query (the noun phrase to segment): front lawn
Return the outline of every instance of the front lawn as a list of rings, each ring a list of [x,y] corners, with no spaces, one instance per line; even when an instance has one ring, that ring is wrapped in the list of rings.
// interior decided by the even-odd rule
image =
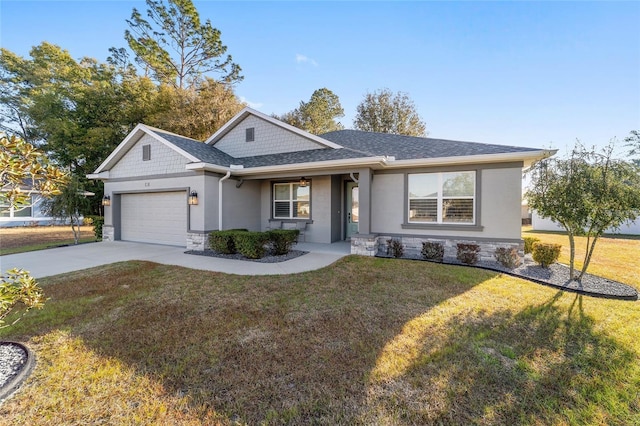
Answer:
[[[413,261],[350,256],[323,270],[288,276],[242,277],[143,262],[120,263],[41,280],[49,299],[44,310],[31,313],[11,331],[3,330],[1,337],[26,341],[38,355],[37,367],[18,394],[0,406],[0,424],[390,424],[640,424],[640,375],[639,302],[598,299],[562,292],[503,275],[475,269]]]
[[[72,230],[70,226],[40,226],[36,227],[14,227],[10,228],[0,227],[0,255],[5,255],[38,250],[64,245],[74,244],[74,239]],[[93,226],[81,226],[81,233],[79,242],[89,242],[96,241]]]

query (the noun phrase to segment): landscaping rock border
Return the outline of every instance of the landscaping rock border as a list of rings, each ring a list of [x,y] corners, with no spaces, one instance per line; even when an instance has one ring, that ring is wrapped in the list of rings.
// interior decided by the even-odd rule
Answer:
[[[28,347],[18,342],[4,341],[0,341],[0,404],[12,396],[31,373],[35,365],[35,357]]]

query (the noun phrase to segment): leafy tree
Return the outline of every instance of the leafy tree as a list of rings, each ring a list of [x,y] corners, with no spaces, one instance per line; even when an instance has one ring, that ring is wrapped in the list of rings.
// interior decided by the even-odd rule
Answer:
[[[130,29],[125,31],[125,38],[138,63],[158,81],[167,84],[182,88],[209,72],[216,72],[222,74],[219,82],[230,83],[238,82],[243,79],[240,66],[234,63],[230,54],[224,57],[228,47],[222,44],[220,31],[212,26],[210,20],[202,24],[197,10],[191,0],[146,0],[148,21],[135,7],[128,23]],[[111,49],[113,62],[122,61],[125,52],[117,49]]]
[[[67,176],[59,169],[50,163],[47,157],[40,151],[28,143],[14,136],[8,137],[0,132],[0,186],[3,190],[0,194],[0,200],[3,204],[11,206],[15,209],[30,207],[35,199],[52,197],[61,193],[60,187],[67,182]]]
[[[357,112],[354,122],[354,127],[359,130],[374,132],[396,134],[412,136],[426,136],[426,126],[417,112],[413,102],[406,93],[400,92],[394,94],[388,89],[383,89],[372,93],[367,93],[362,101],[357,107]]]
[[[335,120],[344,116],[344,111],[337,96],[330,90],[326,88],[322,88],[315,91],[308,102],[301,101],[299,107],[281,116],[273,116],[282,121],[316,135],[338,130],[344,129],[344,125]]]
[[[45,300],[42,290],[38,285],[35,279],[26,271],[15,268],[7,271],[4,275],[0,277],[0,328],[4,328],[15,324],[22,316],[18,317],[10,324],[4,324],[4,319],[22,305],[25,309],[22,315],[26,314],[30,309],[35,308],[40,309],[43,307]]]
[[[42,210],[48,215],[54,218],[69,220],[74,236],[74,244],[78,244],[80,232],[81,220],[81,212],[86,211],[89,202],[85,194],[85,190],[83,185],[77,176],[73,176],[67,185],[62,189],[61,193],[44,202]]]
[[[155,102],[154,112],[148,117],[146,123],[166,130],[198,140],[205,140],[242,109],[244,105],[236,97],[231,87],[206,77],[196,85],[183,89],[168,85],[162,85],[159,89]]]
[[[624,141],[627,142],[626,146],[630,147],[629,155],[637,157],[632,161],[638,166],[640,166],[640,130],[631,130],[630,135],[625,138]]]
[[[600,153],[577,145],[567,159],[548,158],[537,163],[530,169],[531,185],[525,196],[530,207],[538,212],[542,218],[550,218],[561,225],[567,232],[570,244],[570,280],[581,280],[589,265],[597,241],[608,228],[618,228],[627,221],[633,220],[640,215],[640,175],[637,168],[625,161],[613,158],[614,144],[613,141]],[[574,269],[575,249],[575,236],[586,236],[586,252],[582,269],[577,275]]]

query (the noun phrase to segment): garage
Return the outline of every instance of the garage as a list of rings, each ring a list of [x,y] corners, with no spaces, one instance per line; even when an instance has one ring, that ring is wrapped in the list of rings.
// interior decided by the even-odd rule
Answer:
[[[166,192],[121,194],[121,240],[126,241],[182,246],[186,246],[187,222],[187,201],[186,192],[182,191]]]

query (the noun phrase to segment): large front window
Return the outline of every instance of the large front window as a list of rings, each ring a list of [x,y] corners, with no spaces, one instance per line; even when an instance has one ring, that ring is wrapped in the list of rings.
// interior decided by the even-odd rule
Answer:
[[[310,218],[310,184],[302,186],[298,183],[275,183],[273,189],[274,198],[273,203],[273,217],[279,219],[306,219]]]
[[[442,224],[475,224],[475,201],[476,173],[472,171],[465,171],[461,172],[408,174],[408,189],[409,215],[408,219],[409,223]]]

